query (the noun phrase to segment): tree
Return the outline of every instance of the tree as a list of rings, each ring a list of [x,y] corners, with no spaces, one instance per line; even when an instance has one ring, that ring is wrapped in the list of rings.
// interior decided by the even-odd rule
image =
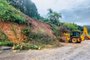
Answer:
[[[60,20],[59,19],[61,18],[61,14],[53,11],[52,9],[47,10],[49,11],[48,14],[48,18],[51,22],[51,23],[56,25],[59,26],[60,24]]]
[[[8,0],[10,3],[12,5],[21,11],[25,14],[33,18],[39,19],[40,17],[40,15],[39,15],[36,7],[34,3],[30,0]]]
[[[80,30],[78,25],[77,25],[73,23],[64,23],[64,26],[68,28],[68,30],[72,31],[75,30]]]

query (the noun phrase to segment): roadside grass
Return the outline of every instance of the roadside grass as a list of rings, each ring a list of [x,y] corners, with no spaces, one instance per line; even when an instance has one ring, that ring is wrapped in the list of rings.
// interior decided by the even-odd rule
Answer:
[[[9,41],[0,41],[0,46],[11,46],[12,48],[13,44],[13,43]]]

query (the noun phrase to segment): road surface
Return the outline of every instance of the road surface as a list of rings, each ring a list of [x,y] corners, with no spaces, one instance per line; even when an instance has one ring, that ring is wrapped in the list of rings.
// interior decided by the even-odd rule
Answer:
[[[4,53],[2,54],[1,52],[0,56],[0,60],[90,60],[90,41],[85,41],[80,44],[63,44],[66,46],[55,48],[50,49],[38,50],[30,50],[18,53],[11,53],[13,52],[8,53]]]

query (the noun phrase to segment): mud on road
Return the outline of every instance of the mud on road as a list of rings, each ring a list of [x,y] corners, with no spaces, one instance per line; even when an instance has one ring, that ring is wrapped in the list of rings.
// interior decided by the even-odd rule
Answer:
[[[85,40],[87,41],[84,41],[80,44],[76,44],[64,43],[65,46],[51,49],[37,50],[30,50],[18,53],[14,53],[10,52],[12,53],[0,54],[0,60],[90,60],[90,41],[89,40]]]

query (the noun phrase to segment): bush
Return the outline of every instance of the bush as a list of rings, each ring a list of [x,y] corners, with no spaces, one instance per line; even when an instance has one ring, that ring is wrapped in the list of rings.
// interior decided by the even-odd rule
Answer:
[[[27,37],[29,35],[30,31],[30,29],[26,28],[22,30],[22,33],[26,35]]]
[[[51,44],[53,41],[54,40],[47,35],[45,35],[37,33],[33,33],[29,35],[29,39],[30,38],[35,41],[43,44]]]
[[[8,40],[8,38],[5,33],[3,33],[0,29],[0,41],[4,41]]]
[[[7,36],[0,28],[0,46],[13,46],[13,43],[9,41]]]
[[[28,36],[28,40],[31,40],[39,43],[46,44],[51,44],[53,41],[54,40],[47,35],[45,35],[37,33],[30,33]]]
[[[13,43],[9,41],[0,41],[0,46],[13,46]]]
[[[50,44],[55,40],[47,35],[45,35],[41,33],[35,33],[30,31],[30,29],[26,28],[27,29],[23,29],[22,32],[23,34],[27,36],[27,40],[30,41],[32,41],[44,44]]]
[[[58,26],[54,26],[53,24],[52,29],[53,31],[55,36],[57,37],[60,36],[60,31]]]

